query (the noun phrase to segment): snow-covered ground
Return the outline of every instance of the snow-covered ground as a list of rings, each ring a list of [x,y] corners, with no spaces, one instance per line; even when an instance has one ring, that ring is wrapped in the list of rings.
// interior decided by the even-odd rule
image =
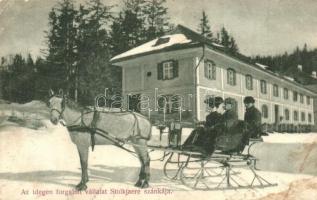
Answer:
[[[188,188],[177,181],[171,181],[165,178],[162,170],[164,163],[159,161],[151,162],[151,189],[139,190],[133,186],[137,179],[139,170],[139,160],[126,152],[113,146],[96,146],[94,152],[90,152],[89,165],[90,180],[87,191],[79,193],[72,189],[80,181],[80,167],[78,154],[75,146],[71,141],[66,129],[60,125],[54,127],[47,119],[41,122],[42,127],[37,129],[27,128],[1,120],[0,125],[0,199],[87,199],[196,199],[255,199],[317,199],[317,134],[271,134],[264,138],[264,143],[257,144],[256,148],[253,148],[253,152],[259,159],[258,167],[262,170],[258,173],[272,182],[276,182],[279,186],[260,189],[247,189],[220,191],[198,191]],[[23,110],[20,106],[20,112],[35,112],[37,116],[46,117],[44,105],[35,104]],[[119,192],[126,189],[135,194],[112,194],[116,191]],[[0,105],[0,116],[4,117],[5,110],[9,107]],[[151,153],[152,159],[158,157],[159,152]],[[154,135],[158,134],[157,128],[153,128]],[[151,194],[159,190],[166,193]]]

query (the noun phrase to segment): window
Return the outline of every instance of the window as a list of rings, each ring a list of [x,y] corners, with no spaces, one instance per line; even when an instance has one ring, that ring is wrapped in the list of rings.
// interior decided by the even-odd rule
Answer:
[[[307,105],[310,105],[310,96],[308,96],[307,95],[306,100]]]
[[[265,80],[261,80],[260,82],[261,90],[262,95],[263,94],[267,94],[267,85]]]
[[[293,112],[293,117],[294,121],[298,121],[298,112],[296,111]]]
[[[173,77],[173,63],[171,62],[164,62],[163,65],[163,79],[172,79]]]
[[[287,88],[284,88],[284,99],[288,99],[289,98],[289,94],[287,93],[289,93]]]
[[[227,68],[227,82],[228,84],[233,86],[236,85],[236,73],[234,69],[229,68],[228,70]]]
[[[212,61],[205,61],[204,71],[205,73],[205,77],[208,79],[212,80],[216,80],[216,66],[214,62]]]
[[[309,112],[308,117],[308,122],[311,123],[312,121],[312,116]]]
[[[273,87],[273,96],[278,97],[279,95],[279,90],[277,89],[279,89],[278,86],[279,85],[274,84]]]
[[[246,77],[246,88],[249,90],[253,90],[253,79],[251,75],[246,75],[245,79]]]
[[[305,120],[305,116],[306,116],[304,112],[301,112],[301,121],[304,122]]]
[[[266,119],[268,118],[268,109],[267,105],[262,105],[262,117]]]
[[[287,122],[290,118],[289,111],[290,110],[286,109],[284,111],[285,120],[287,120]]]
[[[213,95],[206,95],[205,98],[204,102],[206,106],[207,107],[205,107],[207,112],[209,112],[211,110],[211,106],[213,99],[214,101],[215,96]]]
[[[158,80],[169,80],[178,77],[178,61],[174,60],[169,60],[171,61],[166,61],[159,63],[157,67],[158,69]]]
[[[304,103],[304,98],[303,94],[300,94],[300,103]]]
[[[298,94],[296,91],[293,91],[293,101],[296,102],[297,102]]]

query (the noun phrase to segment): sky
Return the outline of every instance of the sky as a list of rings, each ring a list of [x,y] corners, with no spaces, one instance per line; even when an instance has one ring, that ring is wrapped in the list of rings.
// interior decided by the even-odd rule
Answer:
[[[216,33],[223,25],[237,41],[241,53],[248,56],[257,55],[273,55],[278,53],[291,52],[297,46],[302,47],[306,42],[310,49],[317,48],[317,0],[208,0],[167,0],[168,14],[170,21],[176,25],[181,24],[195,30],[197,30],[203,9],[208,16],[212,31]],[[48,17],[48,13],[58,0],[0,0],[0,56],[5,56],[14,53],[30,53],[36,56],[41,55],[40,50],[45,48],[45,35],[44,31],[47,30]],[[106,5],[119,5],[114,11],[118,11],[123,0],[104,0]],[[77,2],[82,2],[85,0],[74,0]]]

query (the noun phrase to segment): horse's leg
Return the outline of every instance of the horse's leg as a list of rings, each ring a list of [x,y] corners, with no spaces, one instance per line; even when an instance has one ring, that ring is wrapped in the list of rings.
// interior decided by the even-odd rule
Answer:
[[[88,165],[88,158],[89,146],[83,145],[77,145],[77,148],[79,153],[81,168],[82,173],[81,176],[81,180],[79,184],[76,187],[77,190],[85,190],[87,189],[87,185],[85,184],[89,181],[88,174],[88,169],[87,171]]]
[[[141,156],[139,155],[141,154],[138,147],[137,149],[134,145],[135,152],[137,153],[141,166],[139,174],[139,176],[138,180],[135,184],[136,187],[141,187],[143,181],[145,177],[144,168],[144,162]]]
[[[138,156],[141,164],[140,175],[139,173],[139,178],[135,186],[143,188],[145,188],[149,187],[150,169],[150,160],[147,147],[147,141],[144,139],[139,139],[135,140],[135,144],[134,148],[135,149]]]

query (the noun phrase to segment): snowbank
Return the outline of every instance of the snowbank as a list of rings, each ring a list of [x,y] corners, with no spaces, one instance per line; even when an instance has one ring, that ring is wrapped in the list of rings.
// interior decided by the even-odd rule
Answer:
[[[263,137],[264,141],[263,143],[259,143],[254,145],[251,150],[251,153],[259,159],[258,163],[258,167],[263,170],[268,171],[274,171],[291,173],[295,173],[317,175],[317,133],[312,133],[310,134],[272,134]]]
[[[286,133],[283,134],[279,133],[271,133],[273,134],[269,134],[269,136],[263,136],[263,139],[265,143],[277,143],[281,144],[281,143],[286,144],[290,144],[297,143],[295,144],[304,143],[316,143],[317,141],[317,134],[315,133],[300,134]]]
[[[32,101],[24,104],[10,103],[11,104],[4,103],[0,104],[0,128],[5,126],[9,126],[26,127],[33,129],[37,129],[46,125],[43,122],[43,120],[49,119],[49,110],[47,106],[44,102],[38,101]]]
[[[71,142],[68,134],[65,128],[60,126],[56,128],[52,128],[53,126],[46,120],[47,129],[35,131],[31,129],[18,127],[7,127],[0,129],[0,150],[1,148],[0,156],[1,160],[0,169],[1,172],[7,171],[14,172],[21,172],[37,170],[56,170],[61,165],[65,166],[65,170],[69,168],[74,169],[77,168],[70,164],[79,159],[72,155],[76,155],[76,148]]]

